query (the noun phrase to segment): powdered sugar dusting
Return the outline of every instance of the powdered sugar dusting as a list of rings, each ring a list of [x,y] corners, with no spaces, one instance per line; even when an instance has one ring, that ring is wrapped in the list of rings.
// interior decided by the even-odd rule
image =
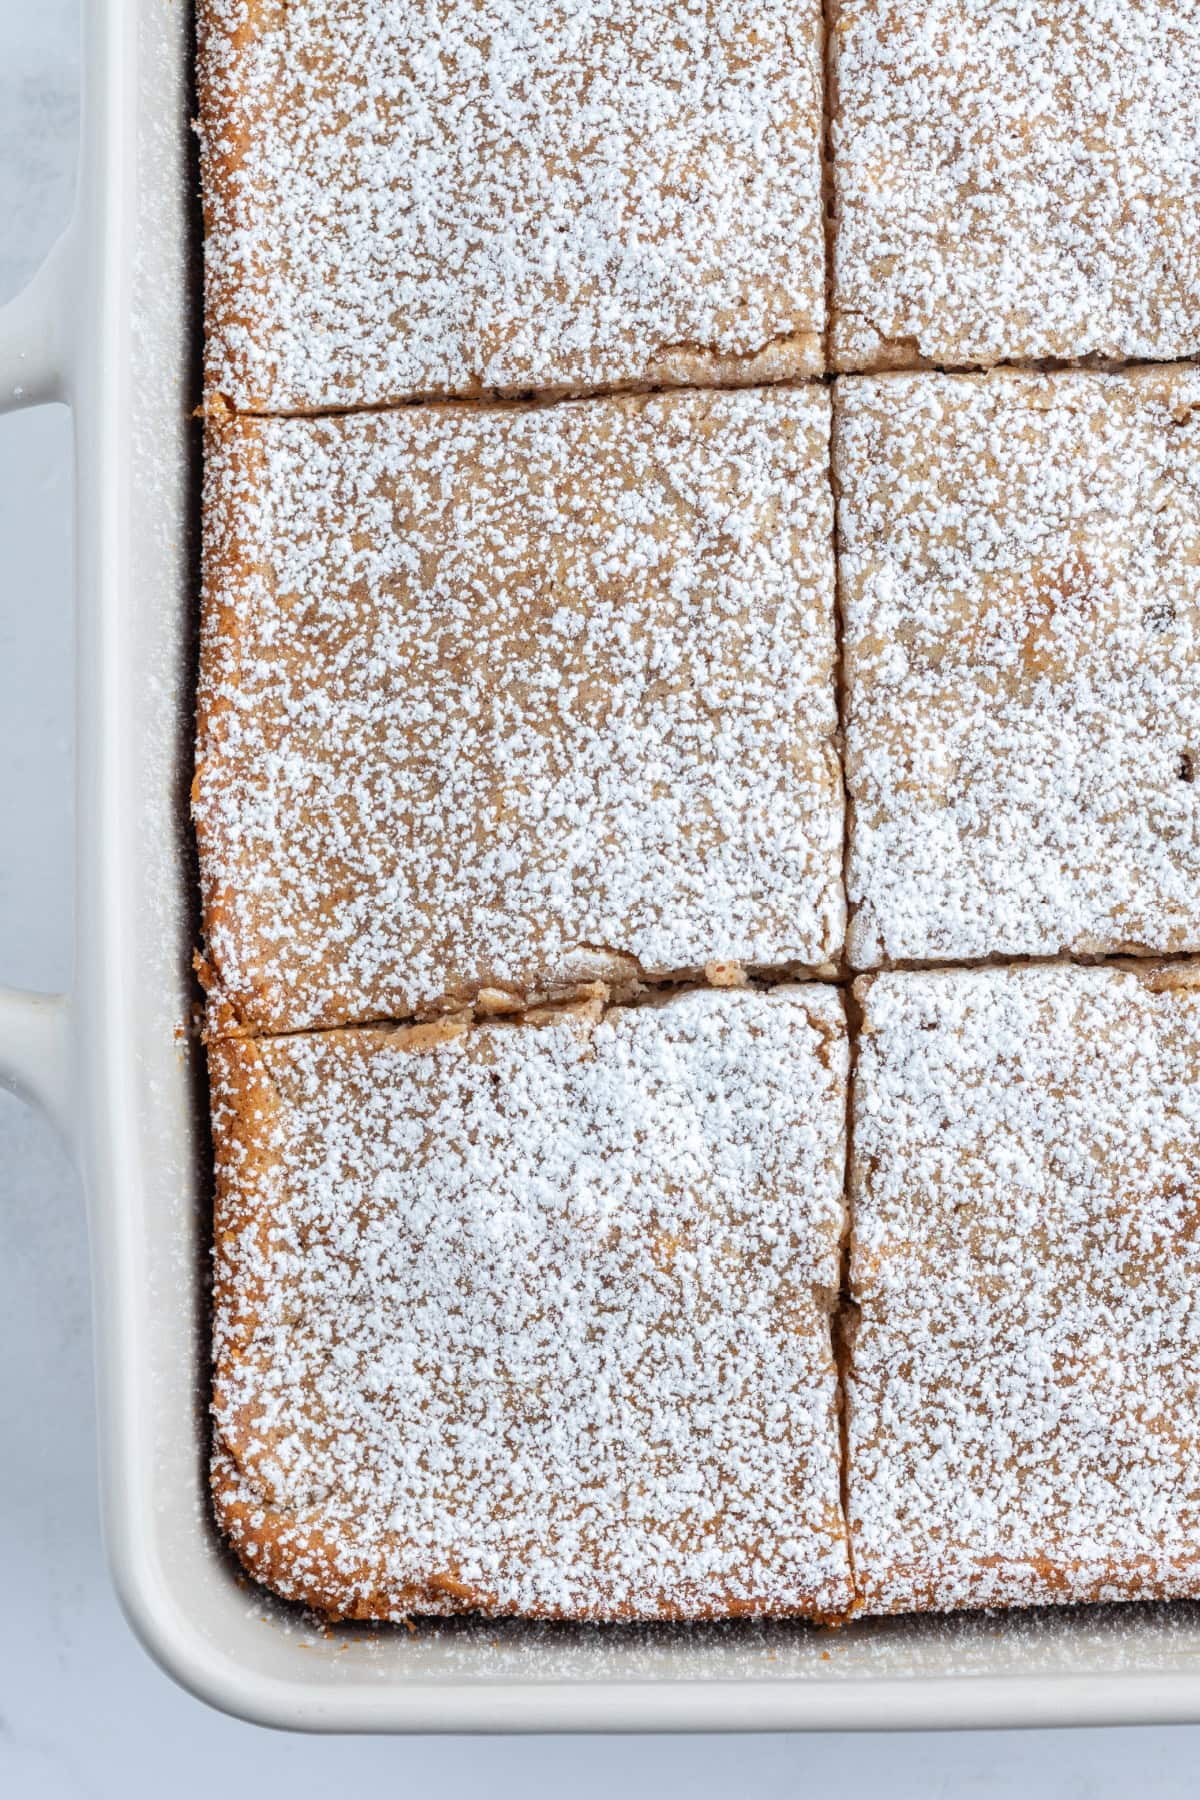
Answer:
[[[1178,358],[1200,353],[1200,3],[1186,0],[835,0],[832,134],[837,218],[833,256],[832,362],[842,369],[935,363],[963,365],[1038,357]]]
[[[1200,1140],[1200,964],[1144,965],[1137,969],[1056,966],[883,975],[858,984],[865,1015],[857,1059],[850,1189],[853,1291],[861,1312],[849,1378],[849,1505],[857,1576],[869,1611],[1198,1593],[1200,1586],[1200,1252],[1197,1245],[1198,1147]]]
[[[848,1049],[840,994],[810,986],[727,993],[697,990],[662,1004],[615,1009],[597,1024],[570,1014],[542,1027],[492,1023],[418,1049],[409,1033],[364,1030],[221,1044],[211,1051],[218,1167],[216,1355],[217,1502],[244,1560],[286,1594],[353,1617],[464,1609],[589,1618],[843,1610],[849,1601],[829,1320],[838,1281]]]
[[[206,481],[206,592],[196,796],[209,958],[240,1023],[266,1031],[393,1016],[489,991],[524,1000],[638,964],[638,975],[725,964],[825,966],[840,948],[842,803],[833,682],[832,506],[827,477],[829,401],[820,388],[582,402],[545,409],[434,408],[321,421],[242,421],[210,428]]]
[[[202,0],[198,7],[208,335],[206,385],[240,410],[285,411],[389,401],[406,396],[791,375],[821,369],[824,320],[819,0],[338,0]]]
[[[932,960],[1136,949],[1171,953],[1200,947],[1200,373],[1151,369],[1114,375],[885,376],[838,383],[839,579],[844,615],[851,960],[861,968],[886,958]]]
[[[342,1618],[478,1613],[558,1620],[805,1616],[1200,1594],[1200,1271],[1194,1246],[1200,1107],[1200,963],[1018,966],[884,974],[859,982],[847,1212],[848,1021],[835,986],[740,986],[748,969],[833,976],[844,945],[851,965],[1200,950],[1200,371],[847,377],[836,384],[846,821],[839,764],[828,390],[758,386],[824,370],[821,1],[200,0],[200,128],[206,235],[205,595],[195,811],[202,863],[217,1186],[213,1485],[219,1518],[248,1570],[280,1593]],[[831,0],[832,362],[839,370],[1200,356],[1200,0]],[[530,406],[388,404],[703,384],[740,388]],[[649,998],[647,982],[703,975],[713,986]],[[851,1294],[838,1293],[852,1216]]]

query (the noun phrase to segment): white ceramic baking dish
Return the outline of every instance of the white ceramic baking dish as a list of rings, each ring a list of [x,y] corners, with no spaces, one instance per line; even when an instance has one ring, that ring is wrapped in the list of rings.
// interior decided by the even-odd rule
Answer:
[[[189,146],[190,10],[185,0],[87,0],[83,143],[77,220],[28,291],[0,315],[0,399],[8,407],[66,398],[74,411],[77,475],[79,765],[75,988],[63,998],[0,993],[0,1079],[46,1107],[74,1147],[87,1186],[93,1254],[104,1505],[114,1579],[133,1626],[159,1661],[191,1690],[229,1711],[271,1724],[333,1730],[693,1729],[997,1725],[1200,1719],[1200,1609],[1190,1606],[1077,1611],[1005,1618],[864,1622],[834,1635],[800,1627],[603,1632],[502,1626],[321,1632],[245,1585],[215,1537],[205,1500],[207,1175],[200,1051],[187,1030],[195,920],[187,812],[196,600],[196,391],[195,174]]]

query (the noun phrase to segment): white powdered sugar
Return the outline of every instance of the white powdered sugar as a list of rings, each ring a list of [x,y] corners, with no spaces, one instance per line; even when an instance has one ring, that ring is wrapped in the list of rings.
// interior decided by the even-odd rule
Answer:
[[[849,1506],[857,1581],[868,1611],[1200,1593],[1200,1242],[1197,1237],[1197,1146],[1200,1129],[1200,964],[1078,968],[1053,965],[881,975],[857,986],[864,1011],[853,1100],[852,1287],[861,1315],[849,1360]]]
[[[840,951],[844,925],[841,780],[835,741],[832,502],[827,476],[829,400],[822,388],[598,400],[538,409],[427,408],[328,420],[237,421],[209,429],[205,516],[206,590],[196,810],[209,955],[219,999],[241,1025],[268,1031],[406,1015],[489,991],[492,1004],[567,991],[581,980],[701,969],[712,963],[822,968]]]
[[[206,232],[207,389],[238,410],[297,411],[425,396],[722,378],[764,379],[820,370],[824,321],[820,0],[338,0],[199,0],[200,125]]]
[[[578,1617],[701,1616],[709,1612],[841,1612],[849,1603],[830,1322],[839,1277],[848,1047],[840,993],[814,985],[721,993],[707,989],[589,1019],[573,1011],[542,1025],[489,1023],[424,1046],[442,1027],[349,1031],[219,1044],[212,1052],[217,1159],[216,1470],[217,1505],[244,1560],[283,1592],[348,1617],[462,1610]]]
[[[1200,947],[1200,372],[1151,368],[1120,374],[950,376],[919,374],[844,379],[838,383],[835,470],[839,491],[839,586],[843,608],[846,769],[851,812],[847,883],[853,912],[847,950],[857,968],[893,960],[950,961],[996,955],[1194,950]]]
[[[1040,357],[1176,358],[1200,353],[1200,2],[1185,0],[835,0],[831,49],[834,186],[832,362],[841,369],[934,363],[964,365]]]

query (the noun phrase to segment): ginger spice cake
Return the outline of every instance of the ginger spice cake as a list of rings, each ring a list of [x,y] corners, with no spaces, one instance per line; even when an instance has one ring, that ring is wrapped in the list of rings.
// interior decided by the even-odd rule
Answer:
[[[1051,965],[876,975],[856,984],[863,1013],[852,1108],[852,1289],[859,1319],[851,1341],[848,1382],[848,1506],[857,1584],[868,1612],[1200,1595],[1200,964],[1145,964],[1130,968]]]
[[[1200,354],[1200,0],[938,0],[831,0],[830,104],[834,191],[831,341],[833,367],[843,370],[933,364],[964,366],[1037,358],[1173,359]]]
[[[837,384],[835,439],[849,828],[850,960],[861,969],[889,960],[950,961],[998,955],[1200,950],[1200,387],[1200,371],[1154,367],[1118,374],[891,375],[847,378]]]
[[[337,0],[198,0],[200,129],[205,224],[206,388],[210,410],[293,412],[443,395],[576,391],[621,385],[760,381],[820,371],[825,310],[820,0]]]
[[[841,994],[813,984],[760,990],[701,990],[600,1015],[596,1002],[527,1021],[357,1030],[220,1043],[210,1048],[217,1171],[214,1492],[218,1514],[248,1570],[283,1594],[340,1617],[387,1619],[462,1611],[590,1619],[843,1613],[850,1600],[830,1322],[840,1275],[848,1050]]]
[[[1200,371],[1171,360],[1200,356],[1200,0],[825,1],[197,0],[206,326],[203,622],[195,786],[216,1172],[213,1489],[217,1518],[252,1576],[333,1618],[401,1620],[420,1613],[595,1620],[803,1617],[1200,1594],[1200,960],[1200,582]],[[842,995],[848,967],[1044,960],[873,974]]]
[[[200,848],[212,1030],[285,1030],[418,1014],[441,1005],[515,1006],[599,979],[624,992],[647,976],[688,972],[736,980],[738,965],[827,970],[843,944],[842,798],[836,727],[828,394],[818,387],[608,399],[537,408],[430,407],[322,420],[236,420],[209,425],[205,493],[205,598],[194,809]]]

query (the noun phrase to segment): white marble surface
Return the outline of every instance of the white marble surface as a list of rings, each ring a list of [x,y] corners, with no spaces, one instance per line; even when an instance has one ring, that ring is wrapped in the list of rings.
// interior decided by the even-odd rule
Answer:
[[[1176,1797],[1197,1792],[1200,1729],[846,1737],[314,1740],[273,1735],[218,1716],[178,1690],[144,1656],[122,1623],[109,1586],[98,1532],[85,1231],[79,1184],[46,1127],[9,1097],[0,1098],[0,1795],[46,1800],[270,1796],[406,1790],[453,1797],[687,1793],[697,1797],[844,1792],[928,1800],[945,1796]],[[69,439],[64,415],[46,410],[0,421],[0,977],[52,988],[69,974],[71,762]],[[25,279],[67,215],[77,108],[77,0],[0,0],[0,300]]]

